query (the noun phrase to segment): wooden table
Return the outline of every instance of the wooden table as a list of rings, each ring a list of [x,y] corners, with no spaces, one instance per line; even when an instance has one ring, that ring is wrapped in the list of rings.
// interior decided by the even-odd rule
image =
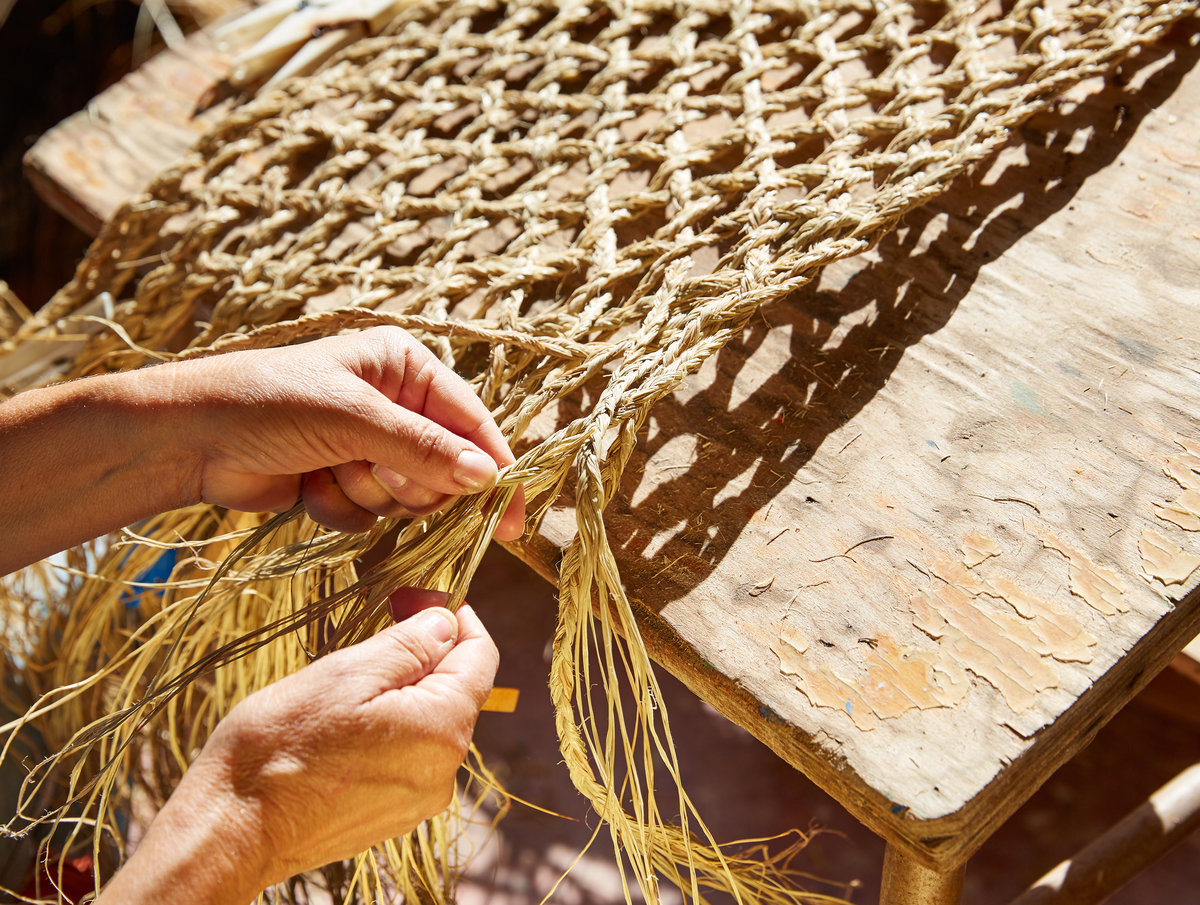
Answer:
[[[1059,112],[1034,122],[989,166],[916,215],[872,253],[828,269],[811,291],[760,312],[741,337],[655,411],[606,523],[653,656],[703,698],[817,782],[888,843],[885,900],[953,903],[966,860],[1010,814],[1169,661],[1200,630],[1200,349],[1200,72],[1191,29],[1166,48],[1174,53],[1145,84],[1067,95]],[[173,157],[126,149],[118,134],[129,104],[109,95],[38,142],[27,159],[50,200],[87,228]],[[180,154],[186,135],[156,86],[188,84],[170,71],[219,69],[206,38],[195,36],[189,54],[158,57],[159,74],[137,99],[138,133]],[[573,512],[559,507],[514,551],[550,580],[574,530]],[[65,150],[96,147],[87,178]]]

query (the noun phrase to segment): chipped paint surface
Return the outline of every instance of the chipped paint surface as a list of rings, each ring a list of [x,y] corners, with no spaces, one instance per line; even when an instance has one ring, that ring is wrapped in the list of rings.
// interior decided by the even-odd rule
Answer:
[[[1046,528],[1026,518],[1024,523],[1026,530],[1041,540],[1043,546],[1061,553],[1070,562],[1070,590],[1095,609],[1106,616],[1114,616],[1120,613],[1129,613],[1129,607],[1124,598],[1126,587],[1116,572],[1112,568],[1097,565],[1083,552],[1067,543]]]
[[[1008,578],[997,577],[986,580],[983,593],[1003,599],[1023,616],[1030,620],[1028,629],[1038,638],[1032,649],[1061,662],[1092,663],[1094,649],[1099,640],[1085,629],[1074,617],[1052,607],[1048,601],[1024,591]]]
[[[941,580],[973,597],[983,595],[1005,601],[1024,621],[1024,629],[1018,629],[1009,621],[1012,638],[1041,656],[1064,662],[1076,662],[1087,663],[1092,661],[1091,649],[1098,643],[1096,637],[1084,630],[1083,626],[1075,617],[1052,606],[1050,602],[1021,588],[1011,579],[1002,575],[982,579],[947,558],[935,557],[929,571]],[[1002,610],[998,615],[1006,615]]]
[[[838,672],[805,656],[809,648],[808,639],[785,618],[780,627],[779,640],[770,647],[779,658],[781,673],[795,677],[797,687],[817,706],[844,710],[859,729],[874,730],[882,719],[894,718],[911,709],[952,706],[962,700],[969,688],[969,679],[963,669],[935,652],[901,645],[885,634],[875,638],[872,645],[864,645],[860,662],[845,656]]]
[[[1012,711],[1019,713],[1031,707],[1038,691],[1057,686],[1058,680],[1053,665],[1021,641],[1028,632],[1027,623],[1021,617],[982,607],[979,601],[958,587],[947,585],[932,591],[922,591],[910,604],[914,613],[914,624],[939,642],[939,655],[965,667],[997,688]]]
[[[1187,531],[1200,531],[1200,491],[1192,490],[1186,490],[1177,499],[1161,504],[1154,504],[1155,513],[1160,519],[1170,522]]]
[[[1001,554],[1002,549],[995,539],[976,531],[966,537],[960,547],[964,555],[963,562],[969,568],[974,568],[990,558]]]
[[[1181,454],[1170,457],[1163,471],[1181,486],[1184,492],[1174,500],[1159,504],[1153,504],[1156,515],[1160,518],[1188,531],[1200,531],[1200,443],[1182,438],[1176,438],[1175,442],[1185,451]]]
[[[781,673],[794,677],[795,686],[817,706],[843,710],[860,729],[876,729],[879,720],[895,718],[910,710],[952,706],[962,700],[976,675],[997,689],[1012,712],[1020,714],[1034,705],[1038,693],[1059,686],[1058,663],[1091,663],[1098,640],[1073,615],[1058,609],[1004,575],[983,576],[948,556],[927,552],[926,572],[940,581],[935,587],[909,590],[909,604],[914,626],[938,643],[934,650],[902,645],[888,635],[872,638],[870,646],[848,651],[810,651],[810,641],[785,617],[780,625],[778,640],[770,646],[779,658]],[[979,543],[968,537],[959,549]]]
[[[1186,453],[1170,457],[1163,471],[1186,490],[1200,491],[1200,454],[1189,450]],[[1177,440],[1182,446],[1184,441]]]
[[[1200,462],[1200,442],[1186,438],[1176,437],[1175,442],[1188,454],[1193,457],[1196,461]]]
[[[1180,584],[1189,578],[1200,565],[1200,556],[1185,551],[1156,531],[1148,527],[1143,529],[1138,545],[1142,560],[1143,575],[1147,580],[1158,579],[1165,585]]]

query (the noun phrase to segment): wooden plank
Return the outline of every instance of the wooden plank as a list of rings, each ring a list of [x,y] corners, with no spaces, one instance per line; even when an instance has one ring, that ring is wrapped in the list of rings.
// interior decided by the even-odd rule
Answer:
[[[1200,290],[1200,217],[1192,198],[1200,196],[1200,79],[1195,48],[1180,40],[1165,69],[1139,93],[1112,85],[1072,112],[1031,123],[994,165],[914,217],[873,254],[828,269],[816,287],[755,317],[744,336],[654,412],[606,521],[627,587],[644,613],[643,630],[655,659],[833,794],[856,816],[920,863],[942,870],[956,867],[1200,629],[1196,574],[1169,586],[1146,575],[1164,549],[1200,554],[1200,536],[1160,517],[1185,490],[1200,451]],[[537,536],[513,548],[548,578],[573,533],[573,511],[553,509]]]
[[[206,107],[206,100],[228,72],[229,62],[238,48],[227,52],[217,51],[208,28],[191,34],[179,50],[165,49],[90,102],[88,106],[45,133],[25,155],[26,173],[44,201],[92,236],[97,233],[101,225],[125,199],[141,191],[156,174],[178,160],[205,131],[229,111],[229,99]]]

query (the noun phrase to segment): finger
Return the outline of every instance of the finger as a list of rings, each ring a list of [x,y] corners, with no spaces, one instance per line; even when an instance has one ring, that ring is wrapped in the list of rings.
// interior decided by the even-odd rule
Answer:
[[[370,467],[371,476],[391,497],[399,502],[414,514],[424,515],[438,510],[450,501],[451,497],[428,488],[396,472],[385,465],[376,464]]]
[[[378,516],[397,518],[407,517],[412,514],[394,498],[387,491],[374,477],[368,464],[360,460],[331,466],[331,471],[344,496],[353,504]]]
[[[372,407],[365,423],[355,431],[355,458],[373,462],[376,479],[395,488],[393,496],[411,511],[422,515],[434,511],[450,501],[434,494],[455,495],[485,491],[495,484],[497,473],[496,462],[466,442],[462,438],[423,418],[390,403],[381,402]],[[500,521],[496,534],[500,540],[515,540],[524,532],[525,505],[523,488],[518,488]]]
[[[525,528],[525,507],[524,490],[523,485],[518,487],[499,523],[493,535],[497,540],[506,541],[516,540],[523,535]]]
[[[499,428],[490,413],[464,380],[431,355],[424,347],[420,347],[429,359],[405,384],[396,402],[457,434],[484,451],[501,467],[512,465],[515,459]]]
[[[349,669],[356,679],[369,679],[373,690],[372,697],[385,692],[414,685],[432,673],[454,649],[461,634],[460,622],[448,609],[434,606],[420,611],[402,622],[385,629],[367,640],[330,656],[346,655],[339,663],[340,670]]]
[[[499,661],[499,653],[491,637],[473,609],[467,604],[463,604],[456,612],[459,628],[457,643],[437,666],[421,683],[422,688],[433,685],[440,686],[443,692],[456,692],[467,696],[476,712],[482,707],[492,687]]]
[[[333,473],[346,496],[361,507],[380,516],[392,518],[407,518],[428,515],[445,507],[455,497],[431,490],[397,473],[385,465],[372,465],[357,461],[333,467]],[[494,533],[498,540],[506,541],[518,539],[524,532],[524,487],[519,487],[507,507]]]
[[[301,482],[301,493],[308,515],[315,521],[325,527],[348,533],[361,533],[370,529],[376,522],[377,516],[352,502],[341,489],[331,469],[324,468],[305,474]]]
[[[392,617],[396,622],[401,622],[421,611],[433,607],[445,607],[449,596],[446,592],[407,586],[396,589],[389,596],[389,610]]]
[[[403,481],[400,489],[394,491],[376,475],[375,468],[366,462],[359,460],[332,466],[331,470],[343,493],[350,502],[378,516],[393,518],[409,518],[434,512],[449,501],[450,497],[430,490],[410,481]]]
[[[361,389],[338,405],[326,408],[315,415],[311,429],[318,436],[328,438],[333,445],[334,462],[362,460],[380,465],[416,484],[438,493],[458,495],[490,489],[495,483],[498,469],[495,461],[472,443],[437,424],[392,402],[369,386],[360,385]]]
[[[459,626],[458,640],[464,642],[486,641],[490,643],[492,639],[481,620],[470,604],[464,602],[455,613]]]
[[[335,474],[350,498],[371,511],[390,517],[422,516],[440,510],[454,498],[447,494],[441,494],[424,487],[383,465],[370,466],[370,472],[374,479],[407,513],[391,512],[386,502],[374,505],[367,501],[369,488],[363,488],[361,497],[359,491],[349,490],[339,468],[334,468]],[[493,534],[498,540],[515,540],[524,534],[525,520],[524,486],[517,488]],[[356,466],[365,463],[350,463]]]
[[[461,626],[455,615],[443,607],[434,606],[420,611],[399,624],[381,632],[374,638],[381,639],[381,647],[391,646],[394,655],[384,662],[385,674],[396,688],[414,684],[438,668],[456,645],[461,633]]]
[[[442,493],[480,492],[490,489],[496,482],[499,466],[497,460],[466,437],[420,413],[395,404],[389,404],[390,411],[382,413],[391,424],[391,440],[372,461],[387,466],[396,473]]]
[[[391,470],[441,492],[458,493],[484,490],[493,485],[495,478],[492,466],[470,454],[482,452],[499,468],[512,464],[515,460],[494,419],[466,382],[443,364],[405,331],[392,327],[377,327],[347,339],[364,343],[375,348],[375,360],[365,373],[360,373],[372,356],[353,356],[344,362],[390,401],[418,416],[427,425],[437,425],[449,433],[448,449],[438,450],[448,442],[431,432],[426,434],[423,443],[420,433],[407,437],[418,441],[417,449],[432,453],[431,467],[452,477],[454,486],[439,483],[428,474],[420,472],[420,457],[397,465],[386,454],[363,457],[387,466]],[[524,495],[519,492],[510,505],[498,535],[503,539],[513,539],[520,535],[524,517]],[[395,365],[396,357],[400,357],[401,367]]]
[[[389,609],[393,619],[398,621],[409,618],[414,614],[431,607],[444,607],[449,595],[443,591],[407,586],[395,589],[389,597]],[[494,652],[494,645],[474,610],[468,605],[464,604],[458,611],[458,618],[460,627],[458,643],[471,643],[478,639],[486,639],[487,645],[491,645]],[[480,676],[485,675],[488,662],[485,658],[478,663],[483,669],[478,671]],[[490,674],[494,677],[494,665]]]
[[[404,357],[404,372],[399,382],[380,389],[394,402],[446,428],[455,434],[466,439],[485,452],[501,467],[512,464],[515,460],[497,425],[487,409],[466,382],[440,361],[423,345],[405,331],[398,328],[381,327],[366,331],[362,334],[372,340],[398,345]]]

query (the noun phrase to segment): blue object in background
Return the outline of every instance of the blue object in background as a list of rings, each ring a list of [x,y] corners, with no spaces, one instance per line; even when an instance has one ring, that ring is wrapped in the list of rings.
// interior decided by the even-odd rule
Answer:
[[[165,582],[169,577],[177,561],[177,551],[173,549],[168,549],[147,569],[138,576],[135,584]],[[135,591],[128,591],[121,597],[121,601],[127,608],[137,608],[141,592]]]

